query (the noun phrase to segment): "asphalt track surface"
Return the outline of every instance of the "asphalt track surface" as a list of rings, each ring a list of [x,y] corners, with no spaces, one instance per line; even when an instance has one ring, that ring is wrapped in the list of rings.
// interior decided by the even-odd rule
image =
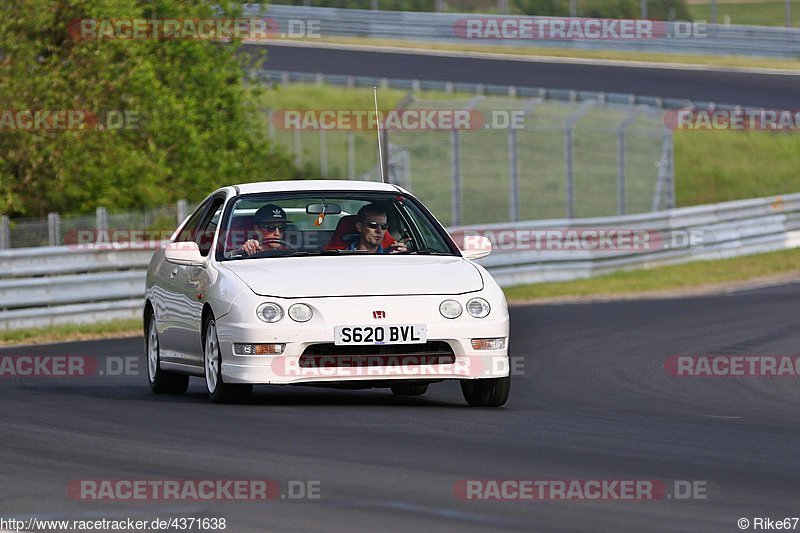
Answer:
[[[793,110],[800,108],[800,75],[690,70],[526,61],[464,57],[443,57],[410,53],[348,50],[277,45],[268,45],[266,65],[267,69],[320,73],[450,81],[628,93],[644,95]],[[247,51],[260,50],[264,47],[244,46]]]
[[[226,517],[229,531],[477,531],[500,530],[571,531],[735,531],[740,517],[791,517],[800,515],[800,385],[796,378],[690,378],[670,376],[661,365],[672,354],[797,354],[800,337],[797,314],[800,283],[727,295],[670,300],[512,307],[513,353],[525,357],[524,376],[515,376],[509,403],[499,410],[466,408],[456,382],[432,385],[426,396],[402,400],[383,390],[349,391],[301,387],[257,387],[251,405],[212,405],[206,399],[201,381],[195,378],[184,396],[151,395],[144,375],[69,378],[0,378],[2,443],[0,447],[0,517],[109,518]],[[82,479],[274,479],[285,493],[289,480],[320,480],[322,499],[311,501],[229,502],[87,502],[66,497],[67,482]],[[473,479],[564,479],[693,480],[707,483],[707,499],[687,501],[462,501],[452,495],[458,480]],[[41,355],[138,356],[139,370],[145,372],[140,338],[4,349],[0,355]]]

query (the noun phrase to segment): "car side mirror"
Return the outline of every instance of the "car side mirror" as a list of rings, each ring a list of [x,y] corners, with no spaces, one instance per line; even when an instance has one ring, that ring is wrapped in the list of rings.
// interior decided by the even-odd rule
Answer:
[[[463,243],[464,245],[463,252],[465,257],[471,260],[476,260],[488,256],[492,250],[492,246],[491,242],[487,237],[479,235],[465,235]]]
[[[165,258],[167,262],[185,266],[192,266],[205,267],[206,261],[200,253],[197,242],[192,241],[186,242],[173,242],[168,244],[165,249]]]

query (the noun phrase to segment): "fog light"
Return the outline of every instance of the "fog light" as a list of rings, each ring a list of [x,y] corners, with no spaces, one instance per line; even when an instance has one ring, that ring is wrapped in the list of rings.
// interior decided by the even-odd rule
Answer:
[[[487,338],[483,339],[471,339],[472,348],[476,350],[497,350],[505,348],[505,338]]]
[[[282,353],[285,347],[285,344],[246,344],[234,343],[234,353],[237,355],[277,355]]]

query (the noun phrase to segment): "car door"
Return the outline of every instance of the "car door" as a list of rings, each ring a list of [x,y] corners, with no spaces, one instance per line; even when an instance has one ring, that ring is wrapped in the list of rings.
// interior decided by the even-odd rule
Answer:
[[[175,334],[176,350],[184,363],[203,368],[203,358],[201,332],[202,324],[202,312],[210,284],[213,267],[206,265],[205,267],[195,266],[177,266],[176,288],[181,304],[180,310],[175,319]],[[198,245],[202,257],[208,257],[211,252],[212,246],[224,205],[224,195],[212,197],[208,208],[201,219],[192,238]]]
[[[182,333],[181,324],[186,313],[187,303],[184,299],[183,283],[179,277],[181,266],[163,260],[158,267],[156,277],[158,281],[158,287],[154,288],[154,304],[159,331],[160,357],[165,362],[185,363],[185,357],[180,347],[180,340]],[[183,226],[175,239],[175,242],[186,242],[193,241],[199,227],[203,220],[203,216],[208,210],[213,200],[209,199],[196,209]]]

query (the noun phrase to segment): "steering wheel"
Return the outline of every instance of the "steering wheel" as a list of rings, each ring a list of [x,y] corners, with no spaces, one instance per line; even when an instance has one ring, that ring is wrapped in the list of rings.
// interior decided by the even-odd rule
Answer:
[[[286,241],[279,239],[267,239],[262,241],[262,245],[268,245],[271,243],[277,243],[286,247],[291,251],[296,251],[298,248],[292,244]],[[271,248],[266,248],[251,255],[248,257],[261,257],[281,250],[276,250]]]

